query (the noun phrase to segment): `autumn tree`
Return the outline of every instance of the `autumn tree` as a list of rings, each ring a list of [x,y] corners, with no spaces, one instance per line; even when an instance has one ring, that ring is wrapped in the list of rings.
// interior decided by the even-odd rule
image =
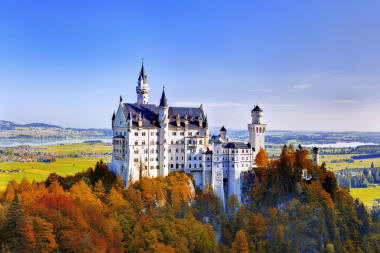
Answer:
[[[263,168],[265,168],[267,166],[268,162],[269,162],[268,157],[264,149],[262,148],[261,147],[255,158],[255,163],[258,167]]]
[[[236,234],[234,242],[232,244],[232,251],[235,253],[249,253],[249,249],[246,235],[245,231],[241,230],[239,230]]]

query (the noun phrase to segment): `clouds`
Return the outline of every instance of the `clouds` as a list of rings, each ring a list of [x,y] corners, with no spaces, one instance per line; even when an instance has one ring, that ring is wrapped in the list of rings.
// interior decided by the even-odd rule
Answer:
[[[301,91],[306,89],[310,87],[310,85],[306,84],[302,84],[300,85],[296,85],[292,87],[292,92]]]
[[[270,88],[262,89],[264,88],[261,88],[257,89],[252,89],[247,91],[252,92],[258,92],[271,93],[273,90]]]
[[[192,107],[199,107],[202,103],[205,108],[225,108],[236,107],[247,106],[244,104],[232,102],[210,102],[206,103],[196,102],[188,102],[184,101],[182,102],[175,102],[171,103],[175,106]]]
[[[357,104],[361,102],[357,100],[346,99],[344,100],[333,100],[332,103],[337,104]]]

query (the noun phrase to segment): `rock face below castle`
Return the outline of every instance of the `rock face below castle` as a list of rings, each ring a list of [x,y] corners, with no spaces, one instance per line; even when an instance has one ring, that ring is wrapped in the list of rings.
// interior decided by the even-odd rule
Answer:
[[[116,174],[120,173],[126,185],[137,180],[140,175],[150,177],[167,176],[169,172],[182,170],[193,175],[196,188],[206,189],[206,184],[213,188],[214,192],[225,202],[229,195],[234,194],[241,197],[241,176],[245,173],[252,170],[255,156],[259,149],[264,147],[264,137],[266,125],[262,123],[263,111],[257,106],[251,111],[252,123],[248,125],[250,138],[248,143],[233,141],[229,141],[226,137],[227,130],[222,126],[219,135],[210,135],[208,121],[202,105],[196,108],[188,107],[170,107],[163,89],[159,105],[150,104],[148,99],[149,88],[143,64],[136,89],[137,103],[124,103],[121,97],[117,111],[112,118],[113,142],[113,150],[112,161],[109,165],[110,169]]]

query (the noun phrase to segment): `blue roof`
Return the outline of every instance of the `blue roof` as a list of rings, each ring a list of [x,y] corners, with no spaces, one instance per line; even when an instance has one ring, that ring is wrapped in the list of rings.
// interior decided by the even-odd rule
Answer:
[[[140,112],[142,119],[142,127],[160,127],[158,120],[159,118],[159,107],[154,104],[123,103],[123,111],[126,118],[128,118],[128,114],[130,111],[132,118],[132,122],[133,126],[138,126],[138,119]],[[206,117],[205,116],[203,111],[201,108],[181,107],[168,107],[169,119],[169,127],[176,127],[176,117],[178,117],[180,121],[180,126],[183,127],[185,126],[184,122],[184,118],[187,118],[189,128],[205,128],[205,124],[201,127],[199,127],[199,119],[204,121]]]
[[[223,143],[222,146],[223,148],[234,149],[247,149],[251,148],[251,147],[250,143],[238,142],[225,142],[227,143]]]

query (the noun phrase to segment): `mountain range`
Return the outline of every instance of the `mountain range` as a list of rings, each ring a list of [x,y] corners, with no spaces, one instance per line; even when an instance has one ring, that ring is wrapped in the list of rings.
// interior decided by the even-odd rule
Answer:
[[[64,128],[60,126],[50,124],[40,123],[19,124],[9,121],[0,120],[0,139],[14,139],[37,138],[90,138],[94,137],[95,138],[108,137],[112,136],[112,129],[102,129],[90,128],[86,129],[76,128]]]

